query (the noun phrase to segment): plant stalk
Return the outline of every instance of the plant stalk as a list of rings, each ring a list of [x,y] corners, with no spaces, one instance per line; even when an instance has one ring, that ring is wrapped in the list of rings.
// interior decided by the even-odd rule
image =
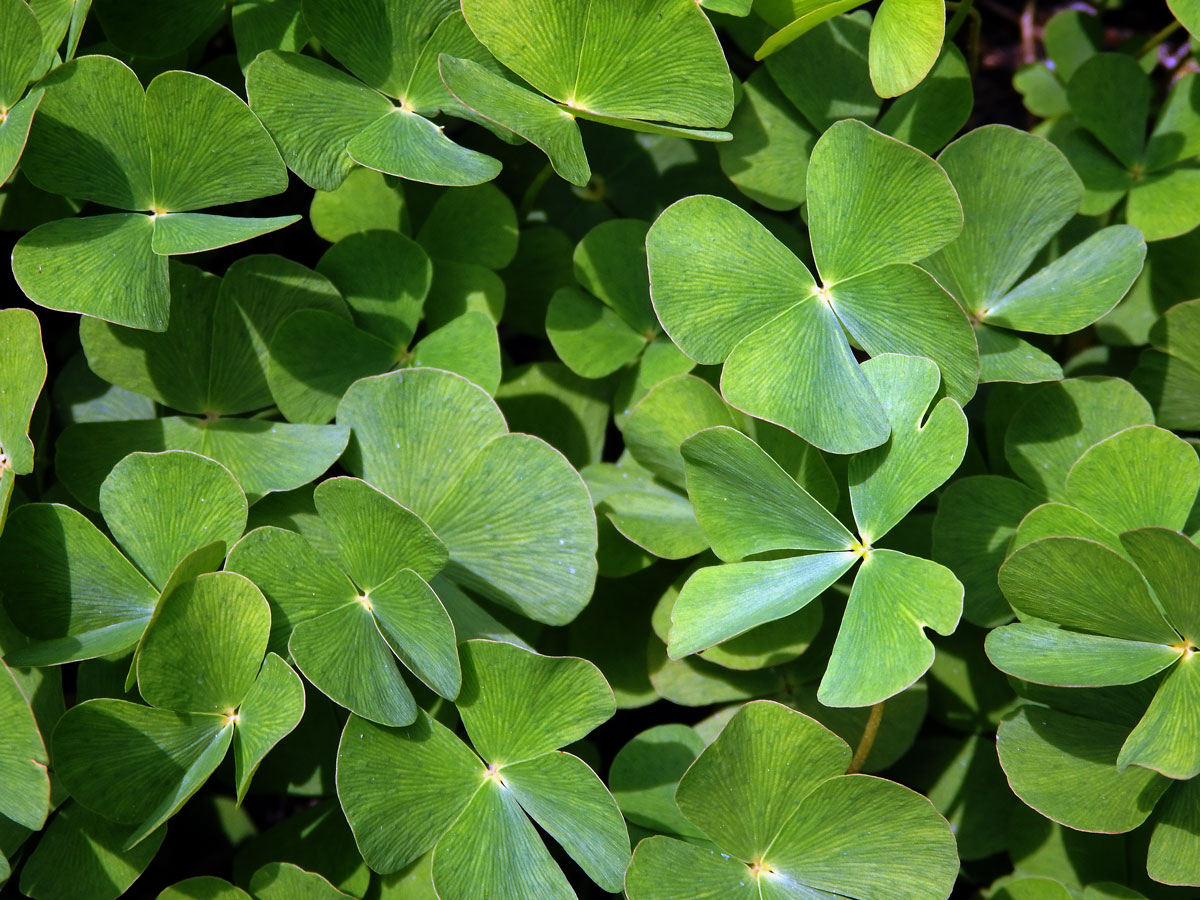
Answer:
[[[853,774],[859,772],[865,763],[875,741],[882,718],[884,703],[880,701],[871,707],[864,730],[853,756],[847,774]]]

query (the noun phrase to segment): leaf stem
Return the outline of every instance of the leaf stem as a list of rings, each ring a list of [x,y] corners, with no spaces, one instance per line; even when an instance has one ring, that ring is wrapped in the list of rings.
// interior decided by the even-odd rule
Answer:
[[[859,772],[865,763],[875,741],[882,718],[884,703],[880,701],[871,707],[865,727],[846,774],[853,774]]]
[[[1177,30],[1182,26],[1178,20],[1173,20],[1170,24],[1165,27],[1147,41],[1140,49],[1137,55],[1141,56],[1160,45]]]

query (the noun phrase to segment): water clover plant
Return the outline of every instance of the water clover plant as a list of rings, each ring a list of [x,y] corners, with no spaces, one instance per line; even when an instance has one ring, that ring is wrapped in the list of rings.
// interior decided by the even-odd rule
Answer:
[[[386,729],[354,716],[347,721],[338,754],[338,794],[362,855],[377,872],[396,872],[432,850],[432,880],[438,896],[456,900],[474,897],[523,898],[532,889],[545,898],[572,898],[576,896],[534,829],[532,817],[603,890],[619,891],[629,855],[629,838],[617,804],[601,780],[583,760],[559,748],[580,739],[615,712],[612,692],[598,669],[586,660],[569,657],[546,657],[507,643],[475,640],[462,644],[463,684],[457,705],[471,745],[426,713],[404,730]]]
[[[36,315],[25,309],[0,309],[0,381],[5,385],[0,394],[0,534],[3,529],[17,475],[29,474],[34,468],[34,447],[28,433],[35,404],[46,377],[46,361],[42,346],[40,325]]]
[[[110,56],[83,56],[56,69],[39,84],[45,90],[21,170],[40,189],[127,211],[49,222],[23,235],[13,253],[13,273],[27,296],[46,307],[82,313],[134,328],[163,331],[168,325],[170,303],[168,257],[227,246],[291,224],[298,216],[246,218],[200,213],[193,211],[277,194],[287,186],[286,171],[276,147],[258,119],[232,91],[194,72],[162,72],[144,90],[134,70]],[[97,102],[110,108],[105,118],[92,115]]]
[[[966,420],[956,401],[946,397],[929,410],[940,381],[936,366],[927,359],[886,354],[864,364],[862,370],[886,409],[892,437],[885,446],[857,454],[849,460],[850,498],[859,535],[855,536],[750,439],[728,427],[706,428],[681,445],[687,468],[687,487],[700,525],[724,565],[699,569],[682,588],[672,611],[668,651],[675,658],[697,652],[763,623],[789,615],[810,602],[862,560],[818,695],[826,706],[863,706],[881,702],[919,679],[933,661],[933,649],[922,629],[928,626],[945,635],[953,631],[961,614],[963,589],[950,570],[934,562],[875,545],[926,495],[941,485],[960,464],[966,447]],[[765,559],[746,558],[781,550],[816,552]],[[870,677],[863,676],[863,659],[876,660]]]
[[[952,297],[913,262],[932,254],[960,233],[963,210],[945,172],[925,155],[856,121],[847,120],[831,127],[816,144],[808,168],[808,216],[819,285],[800,260],[752,217],[724,199],[702,196],[685,198],[666,210],[649,230],[647,242],[652,299],[662,327],[682,351],[702,364],[722,363],[721,392],[735,408],[783,426],[825,451],[850,454],[885,443],[890,428],[883,405],[854,357],[847,334],[869,353],[909,353],[929,356],[939,365],[948,395],[963,404],[973,395],[980,370],[978,351],[967,318]],[[791,387],[787,392],[767,388],[783,372]]]
[[[470,185],[492,180],[501,169],[495,158],[454,143],[432,119],[439,113],[471,118],[475,115],[447,92],[437,73],[438,54],[447,51],[493,68],[499,68],[465,25],[457,3],[446,0],[388,0],[384,3],[354,2],[351,6],[337,0],[304,0],[303,19],[319,41],[351,74],[314,58],[281,50],[267,50],[251,63],[246,76],[248,99],[279,145],[289,168],[308,185],[327,192],[338,187],[355,164],[420,182],[447,185]]]
[[[836,895],[860,899],[945,897],[957,869],[954,839],[947,824],[926,799],[893,782],[848,772],[853,757],[849,745],[814,720],[774,702],[761,701],[744,705],[686,770],[674,794],[681,814],[701,835],[690,842],[660,835],[640,842],[625,880],[629,900],[677,900],[720,896],[734,898]],[[902,848],[871,826],[882,817],[900,824],[907,837]]]

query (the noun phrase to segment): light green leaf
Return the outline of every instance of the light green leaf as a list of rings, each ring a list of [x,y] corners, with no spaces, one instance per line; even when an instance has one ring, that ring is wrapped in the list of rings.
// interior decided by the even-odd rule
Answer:
[[[494,185],[479,185],[469,190],[444,192],[430,210],[417,235],[417,240],[435,260],[446,260],[483,266],[492,269],[502,269],[512,262],[518,248],[518,225],[517,214],[511,199]]]
[[[936,363],[921,357],[886,354],[867,361],[861,367],[882,403],[891,426],[891,436],[886,444],[851,457],[848,470],[851,502],[862,543],[867,546],[885,535],[911,511],[921,500],[945,482],[961,464],[967,445],[967,420],[960,407],[953,399],[944,398],[929,409],[938,391],[940,377]]]
[[[411,692],[396,665],[396,659],[382,635],[372,611],[364,602],[354,598],[321,615],[295,624],[288,642],[288,649],[296,665],[310,682],[338,704],[369,720],[396,727],[412,724],[419,713]]]
[[[945,37],[946,13],[943,0],[883,0],[872,26],[870,49],[870,72],[873,85],[882,98],[895,97],[914,88],[924,79],[938,58]]]
[[[702,363],[721,363],[740,340],[811,294],[815,286],[811,274],[790,250],[769,233],[756,219],[725,199],[709,196],[686,197],[666,209],[651,226],[646,241],[653,306],[665,331],[685,354]]]
[[[430,579],[444,567],[447,560],[446,547],[423,520],[386,495],[359,479],[340,477],[324,481],[313,491],[314,502],[336,548],[344,568],[360,591],[367,594],[405,569],[411,569],[422,578]]]
[[[493,396],[499,387],[501,378],[501,351],[495,323],[486,313],[476,310],[468,310],[448,323],[429,333],[412,347],[410,363],[415,367],[438,368],[458,374],[481,387]]]
[[[1049,537],[1027,544],[1012,554],[1000,569],[999,582],[1007,598],[1019,612],[1068,627],[1126,639],[1165,644],[1176,644],[1180,637],[1168,624],[1155,604],[1141,575],[1122,555],[1094,541],[1071,537]]]
[[[1126,168],[1132,168],[1140,162],[1144,146],[1151,93],[1150,81],[1132,56],[1121,53],[1099,53],[1080,65],[1068,81],[1068,94],[1073,114]]]
[[[1029,393],[1028,397],[1014,415],[1004,436],[1004,454],[1014,473],[1032,487],[1048,494],[1050,499],[1065,499],[1065,483],[1070,466],[1092,445],[1117,432],[1134,425],[1153,424],[1153,414],[1148,403],[1128,383],[1116,378],[1088,377],[1044,385]]]
[[[817,786],[782,828],[764,862],[777,873],[761,877],[764,884],[779,878],[781,900],[789,881],[846,897],[876,897],[888,900],[925,900],[950,894],[959,868],[954,837],[947,823],[927,799],[899,784],[863,774],[835,777]],[[890,823],[887,829],[877,828],[881,820]]]
[[[151,247],[154,253],[160,256],[191,254],[219,248],[238,243],[278,230],[300,220],[301,216],[295,215],[267,218],[232,217],[197,213],[172,213],[153,216],[154,228]]]
[[[787,15],[782,21],[775,15],[768,16],[767,22],[779,30],[766,39],[754,54],[755,60],[761,60],[774,54],[819,25],[837,16],[862,4],[862,0],[793,0],[789,3],[779,4],[774,7]]]
[[[115,214],[53,221],[35,227],[21,236],[13,250],[13,274],[21,289],[34,302],[51,309],[80,313],[134,328],[162,331],[167,327],[170,301],[167,260],[152,251],[154,223],[150,216],[138,214]]]
[[[1017,796],[1042,814],[1074,829],[1108,832],[1129,832],[1145,820],[1171,781],[1150,770],[1135,766],[1120,772],[1115,763],[1129,726],[1113,725],[1041,707],[1024,706],[999,725],[997,744],[1000,761],[1010,785]]]
[[[238,96],[214,81],[191,72],[169,71],[155,77],[145,92],[145,111],[153,192],[152,208],[158,212],[177,212],[242,201],[279,193],[287,187],[287,175],[278,151],[261,123]]]
[[[36,642],[30,647],[9,652],[5,658],[10,665],[47,665],[112,654],[134,646],[148,623],[158,597],[158,591],[122,556],[91,522],[70,507],[53,504],[29,504],[16,508],[0,541],[0,566],[6,574],[5,589],[6,611],[16,625]]]
[[[438,69],[447,88],[459,102],[474,112],[530,141],[546,154],[555,170],[565,180],[582,187],[588,183],[591,173],[578,127],[570,111],[492,72],[475,62],[442,54],[438,61]]]
[[[687,486],[696,516],[717,555],[728,562],[768,550],[848,550],[855,540],[842,524],[793,479],[751,439],[728,427],[707,428],[686,440],[681,447],[687,470]]]
[[[1197,603],[1197,591],[1200,586],[1200,549],[1184,535],[1164,528],[1140,528],[1121,535],[1120,542],[1150,585],[1167,618],[1178,632],[1194,644],[1200,636],[1200,607]]]
[[[1144,680],[1175,663],[1182,656],[1179,649],[1168,645],[1127,640],[1067,630],[1031,622],[1008,625],[993,631],[987,637],[986,647],[989,659],[1001,670],[1023,680],[1058,686],[1091,687],[1130,684]]]
[[[317,479],[340,457],[349,438],[349,427],[297,425],[257,419],[166,417],[146,420],[85,423],[66,429],[57,444],[56,469],[61,480],[86,507],[98,509],[100,485],[116,463],[133,451],[187,450],[209,457],[227,467],[252,500],[274,491],[290,491]]]
[[[40,89],[32,92],[9,109],[4,121],[0,123],[0,186],[8,181],[16,167],[26,146],[34,115],[42,99],[43,93]]]
[[[351,170],[340,186],[332,191],[318,190],[315,194],[309,209],[309,219],[315,232],[326,241],[335,244],[350,235],[382,230],[398,231],[407,233],[409,216],[403,191],[398,182],[372,170],[357,168]]]
[[[890,432],[884,411],[849,347],[836,313],[819,295],[798,303],[741,341],[731,353],[722,374],[722,391],[729,404],[750,414],[787,428],[818,448],[834,453],[854,453],[883,443]]]
[[[25,828],[36,831],[41,829],[50,810],[50,783],[47,771],[49,760],[35,717],[11,670],[4,664],[0,673],[0,773],[0,814]]]
[[[745,863],[717,851],[663,836],[651,836],[638,843],[626,875],[625,890],[630,900],[743,900],[760,900],[761,896],[758,884]]]
[[[1158,241],[1191,232],[1200,221],[1196,213],[1196,205],[1200,196],[1200,171],[1189,165],[1151,174],[1131,186],[1126,211],[1128,223],[1140,229],[1148,241]]]
[[[433,855],[433,879],[439,897],[449,900],[467,900],[479,895],[493,900],[522,900],[531,895],[548,900],[572,900],[575,894],[512,793],[494,779],[485,777],[462,813],[438,843]]]
[[[1200,151],[1200,96],[1200,83],[1194,73],[1187,73],[1174,82],[1162,106],[1147,144],[1145,155],[1145,170],[1152,172],[1170,164],[1196,156]]]
[[[218,540],[232,546],[244,531],[247,512],[245,495],[228,470],[215,461],[187,451],[169,451],[157,454],[141,453],[131,454],[115,466],[100,488],[100,508],[114,536],[152,583],[162,586],[179,561],[192,550]]]
[[[421,319],[422,308],[430,289],[433,271],[432,262],[420,245],[396,231],[375,230],[352,234],[340,240],[323,255],[317,265],[317,270],[329,279],[345,297],[359,325],[387,343],[396,356],[409,344]]]
[[[818,700],[827,707],[866,706],[878,703],[908,687],[926,672],[934,660],[934,647],[924,633],[925,627],[947,636],[957,628],[962,609],[963,587],[950,571],[937,563],[891,550],[869,550],[853,584],[839,631],[818,692]]]
[[[608,116],[664,121],[694,127],[721,127],[728,121],[734,108],[730,74],[714,29],[697,5],[681,0],[653,0],[634,12],[610,1],[599,4],[576,0],[565,3],[467,0],[462,9],[471,30],[499,61],[551,98],[573,108]],[[537,43],[529,40],[530,34],[540,35]]]
[[[609,892],[619,892],[630,857],[629,835],[617,803],[599,778],[586,763],[569,753],[557,752],[505,767],[499,771],[505,787],[534,821],[557,841],[593,881]]]
[[[1200,865],[1200,849],[1196,837],[1200,829],[1197,812],[1200,808],[1200,781],[1193,779],[1178,786],[1167,795],[1159,808],[1151,837],[1147,862],[1147,874],[1156,881],[1164,883],[1195,886]]]
[[[485,768],[478,758],[450,730],[421,711],[413,725],[400,729],[385,728],[352,715],[347,721],[338,751],[337,784],[338,796],[359,849],[374,870],[383,873],[396,872],[428,852],[461,813],[484,780]]]
[[[842,775],[850,763],[850,749],[844,741],[813,719],[774,702],[760,701],[744,705],[729,721],[716,740],[703,751],[682,778],[675,795],[683,814],[723,850],[742,860],[759,861],[768,854],[781,831],[817,786],[831,777]]]
[[[1063,377],[1062,368],[1051,356],[1013,333],[978,323],[974,329],[980,352],[980,383],[1007,381],[1029,384],[1045,381],[1060,381]]]
[[[34,446],[28,435],[33,410],[46,378],[46,359],[43,351],[40,323],[33,311],[16,308],[0,310],[0,383],[4,384],[3,399],[0,403],[0,470],[10,469],[17,474],[29,474],[34,468]],[[0,513],[0,531],[5,517]]]
[[[652,388],[628,413],[621,428],[626,446],[635,461],[662,479],[680,487],[684,486],[686,465],[681,449],[683,443],[702,429],[719,426],[733,426],[735,421],[728,407],[714,388],[701,378],[686,373],[665,379]]]
[[[185,712],[233,715],[253,686],[266,649],[270,625],[270,610],[260,591],[247,579],[230,571],[204,574],[175,588],[159,605],[139,647],[137,665],[139,690],[146,701],[155,707]]]
[[[617,464],[600,463],[588,467],[582,472],[596,505],[598,515],[603,514],[618,532],[631,542],[657,556],[669,559],[683,559],[704,551],[709,545],[697,521],[687,495],[655,479],[632,460],[626,459]],[[603,488],[599,487],[601,479],[612,481]],[[598,555],[603,558],[603,537]]]
[[[590,295],[572,286],[565,286],[555,292],[547,309],[546,332],[558,356],[577,374],[587,378],[601,378],[614,372],[636,359],[646,345],[645,339],[633,330],[613,311]]]
[[[244,799],[252,777],[267,754],[298,726],[305,711],[305,699],[303,682],[279,655],[268,653],[252,685],[239,705],[233,743],[237,790],[237,799],[240,804]]]
[[[301,16],[301,0],[242,0],[234,3],[231,9],[231,27],[237,52],[238,61],[243,73],[260,53],[269,50],[285,50],[291,52],[299,52],[311,37],[311,31]]]
[[[669,647],[670,657],[677,659],[699,651],[740,634],[758,625],[790,615],[810,602],[846,572],[858,558],[853,552],[820,553],[779,560],[733,563],[699,569],[685,583],[673,608]]]
[[[246,71],[246,88],[250,107],[261,120],[277,144],[287,167],[309,186],[322,191],[333,191],[342,183],[355,164],[347,149],[351,140],[395,108],[387,98],[346,74],[319,60],[299,54],[272,50],[260,54]]]
[[[398,658],[423,682],[442,697],[453,698],[458,694],[461,682],[461,672],[456,647],[455,629],[450,616],[431,587],[414,571],[406,569],[371,590],[369,601],[380,632]]]
[[[1172,779],[1187,780],[1200,775],[1200,663],[1196,648],[1188,647],[1182,651],[1177,663],[1167,672],[1145,714],[1123,744],[1117,759],[1117,768],[1122,771],[1131,766],[1140,766],[1160,773]]]
[[[1081,456],[1067,473],[1066,487],[1070,502],[1115,533],[1142,527],[1159,526],[1178,530],[1184,527],[1200,486],[1200,462],[1193,447],[1170,432],[1150,425],[1125,429],[1097,443]]]
[[[1044,537],[1074,537],[1087,539],[1121,552],[1122,548],[1116,534],[1103,526],[1084,512],[1075,507],[1060,503],[1043,503],[1030,511],[1021,522],[1009,546],[1010,552]]]
[[[581,285],[615,312],[635,331],[649,337],[657,332],[657,324],[652,306],[647,275],[646,249],[647,223],[637,219],[611,219],[596,226],[586,233],[575,248],[573,264],[575,278]]]
[[[963,225],[963,212],[946,172],[926,155],[853,119],[832,125],[815,145],[808,169],[808,216],[817,268],[827,286],[890,264],[914,262],[932,254],[957,236]]]
[[[492,439],[507,433],[504,418],[490,397],[481,388],[456,375],[432,369],[416,369],[363,379],[351,386],[338,406],[338,423],[354,428],[346,462],[348,469],[427,520],[450,488],[464,476],[478,451]]]
[[[255,872],[250,882],[250,888],[258,900],[343,900],[352,896],[337,889],[322,875],[304,870],[292,863],[272,862]]]
[[[933,154],[947,143],[966,123],[975,102],[970,71],[961,51],[951,42],[943,46],[940,56],[925,79],[911,91],[895,99],[877,122],[878,129],[928,154]]]
[[[37,16],[29,6],[16,0],[5,0],[0,6],[0,30],[5,50],[4,57],[0,64],[0,106],[7,110],[15,106],[25,93],[25,88],[35,75],[41,53],[42,33]]]
[[[612,716],[616,709],[613,694],[602,674],[593,664],[580,658],[543,656],[511,644],[473,639],[460,646],[464,682],[456,704],[473,745],[483,758],[496,767],[526,761],[579,740]]]
[[[46,191],[126,210],[146,210],[152,205],[153,192],[145,94],[135,73],[123,63],[106,56],[85,56],[57,68],[41,83],[46,91],[31,130],[22,168],[29,181]],[[105,109],[106,115],[96,116],[95,109]]]
[[[135,845],[176,811],[201,786],[223,757],[235,730],[224,716],[186,713],[151,708],[119,700],[97,698],[74,707],[63,716],[54,732],[53,753],[56,773],[75,800],[110,819],[123,824],[141,824],[126,846]]]
[[[494,438],[473,456],[469,465],[428,516],[428,522],[450,551],[447,574],[459,584],[537,621],[562,625],[574,618],[590,598],[595,578],[597,536],[595,518],[585,483],[560,453],[542,440],[529,435],[509,434]]]
[[[133,830],[131,826],[116,824],[73,801],[61,807],[25,863],[20,880],[20,893],[37,900],[109,900],[115,891],[120,895],[136,881],[157,853],[167,833],[163,827],[132,849],[124,849]]]
[[[417,113],[398,108],[377,119],[349,141],[347,151],[352,160],[369,168],[408,179],[437,185],[458,186],[477,185],[494,179],[501,169],[500,162],[491,157],[456,144],[445,136],[441,128]]]

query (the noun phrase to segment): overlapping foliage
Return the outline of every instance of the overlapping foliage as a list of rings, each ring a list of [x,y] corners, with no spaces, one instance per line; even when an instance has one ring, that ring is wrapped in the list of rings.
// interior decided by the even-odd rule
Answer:
[[[0,0],[0,223],[11,243],[12,294],[0,326],[0,890],[40,900],[294,900],[539,900],[622,894],[630,900],[947,900],[1183,900],[1200,888],[1200,547],[1200,83],[1188,33],[1200,28],[1196,2],[1026,17],[1025,63],[1001,89],[1024,102],[1029,122],[997,100],[997,70],[980,66],[981,48],[1007,40],[992,4],[911,0]]]

